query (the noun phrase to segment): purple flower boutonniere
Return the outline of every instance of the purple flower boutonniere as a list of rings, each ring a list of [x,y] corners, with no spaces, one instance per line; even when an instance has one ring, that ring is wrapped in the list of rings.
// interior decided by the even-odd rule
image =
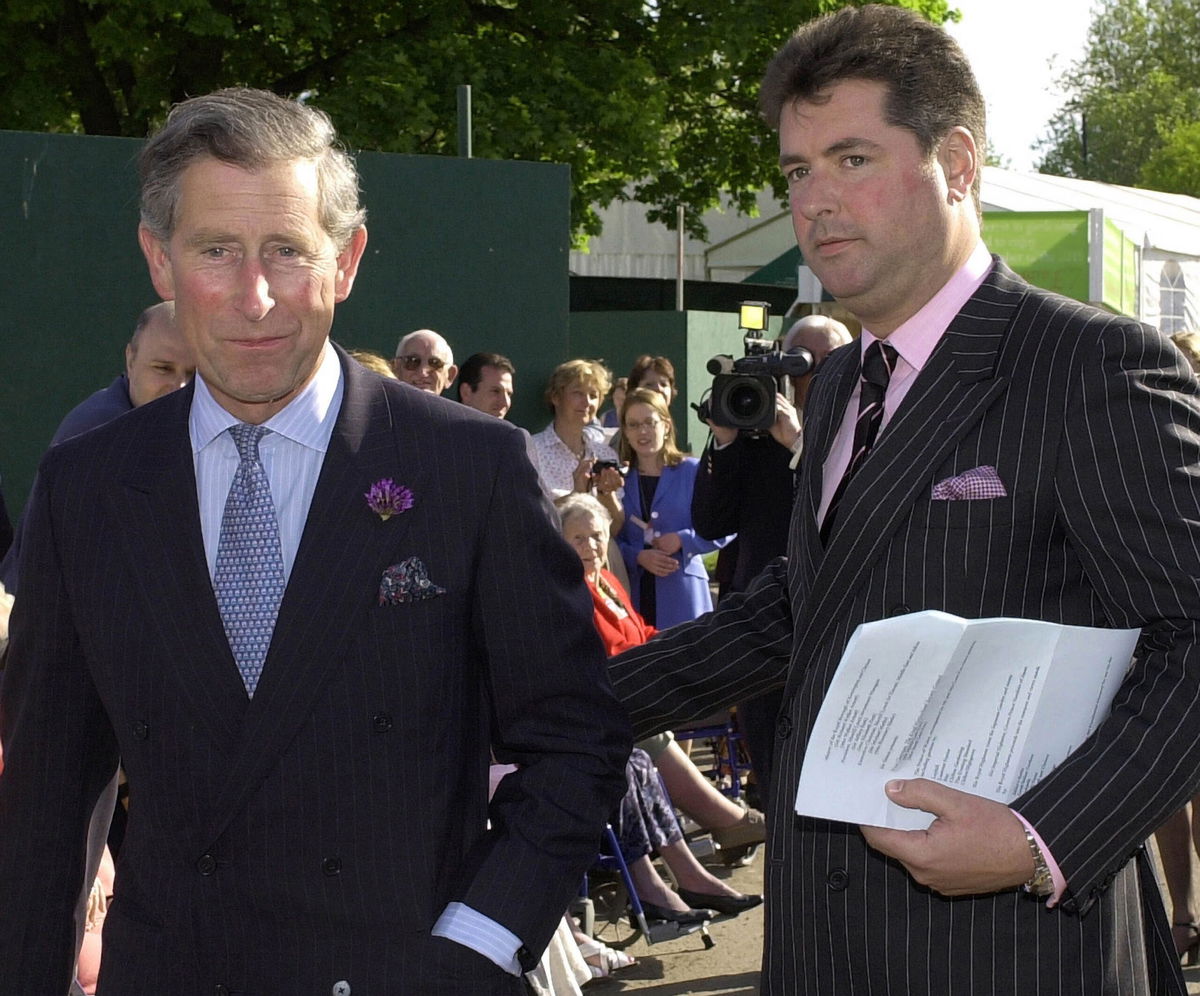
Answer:
[[[379,515],[382,521],[387,521],[391,516],[399,514],[412,508],[414,500],[411,490],[403,485],[395,484],[392,479],[382,479],[372,485],[369,491],[364,493],[369,509]]]

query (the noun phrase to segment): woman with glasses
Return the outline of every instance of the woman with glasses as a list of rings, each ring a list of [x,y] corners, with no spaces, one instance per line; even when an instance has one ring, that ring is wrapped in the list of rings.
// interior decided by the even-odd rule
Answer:
[[[646,621],[660,629],[693,619],[712,609],[708,575],[700,556],[725,545],[732,537],[711,541],[699,538],[692,525],[690,507],[699,461],[683,455],[676,446],[674,425],[662,393],[642,388],[628,391],[622,410],[619,457],[630,465],[625,481],[623,502],[626,518],[617,538],[629,575],[634,606]]]

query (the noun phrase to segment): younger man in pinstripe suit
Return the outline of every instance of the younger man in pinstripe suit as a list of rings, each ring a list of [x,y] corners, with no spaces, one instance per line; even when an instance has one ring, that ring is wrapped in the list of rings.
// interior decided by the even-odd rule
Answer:
[[[790,528],[789,553],[710,617],[676,629],[612,662],[611,673],[640,735],[782,684],[767,871],[768,925],[762,991],[769,996],[1078,994],[1184,993],[1161,903],[1140,844],[1200,783],[1200,413],[1196,385],[1178,351],[1154,330],[1030,287],[988,253],[980,238],[979,182],[985,148],[983,100],[966,59],[950,37],[908,10],[869,6],[845,9],[802,28],[775,57],[763,81],[763,107],[779,138],[797,242],[825,287],[863,322],[862,341],[833,352],[814,381],[806,409],[805,456]],[[1107,720],[1067,761],[1009,807],[921,779],[889,784],[891,800],[937,816],[929,830],[904,833],[795,816],[791,805],[809,733],[848,637],[862,621],[936,608],[968,617],[1005,616],[1144,630],[1138,654]],[[877,352],[882,359],[883,423],[873,441],[858,434],[862,366]]]

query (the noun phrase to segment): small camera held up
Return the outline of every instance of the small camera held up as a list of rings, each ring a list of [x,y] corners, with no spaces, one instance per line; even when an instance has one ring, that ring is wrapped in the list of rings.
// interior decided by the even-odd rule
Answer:
[[[788,378],[802,376],[813,368],[813,355],[800,347],[784,353],[779,343],[760,337],[767,330],[770,305],[764,302],[742,302],[739,307],[739,328],[745,330],[743,356],[737,359],[727,354],[719,354],[708,361],[706,369],[715,376],[710,392],[694,408],[702,421],[752,434],[765,434],[776,420],[776,393],[791,397],[791,385]]]

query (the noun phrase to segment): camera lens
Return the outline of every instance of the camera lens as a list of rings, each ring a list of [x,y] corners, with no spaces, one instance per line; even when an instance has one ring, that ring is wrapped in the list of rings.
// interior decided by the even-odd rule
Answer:
[[[762,406],[762,392],[753,385],[741,385],[729,394],[728,403],[730,412],[740,420],[751,420],[755,418]]]

